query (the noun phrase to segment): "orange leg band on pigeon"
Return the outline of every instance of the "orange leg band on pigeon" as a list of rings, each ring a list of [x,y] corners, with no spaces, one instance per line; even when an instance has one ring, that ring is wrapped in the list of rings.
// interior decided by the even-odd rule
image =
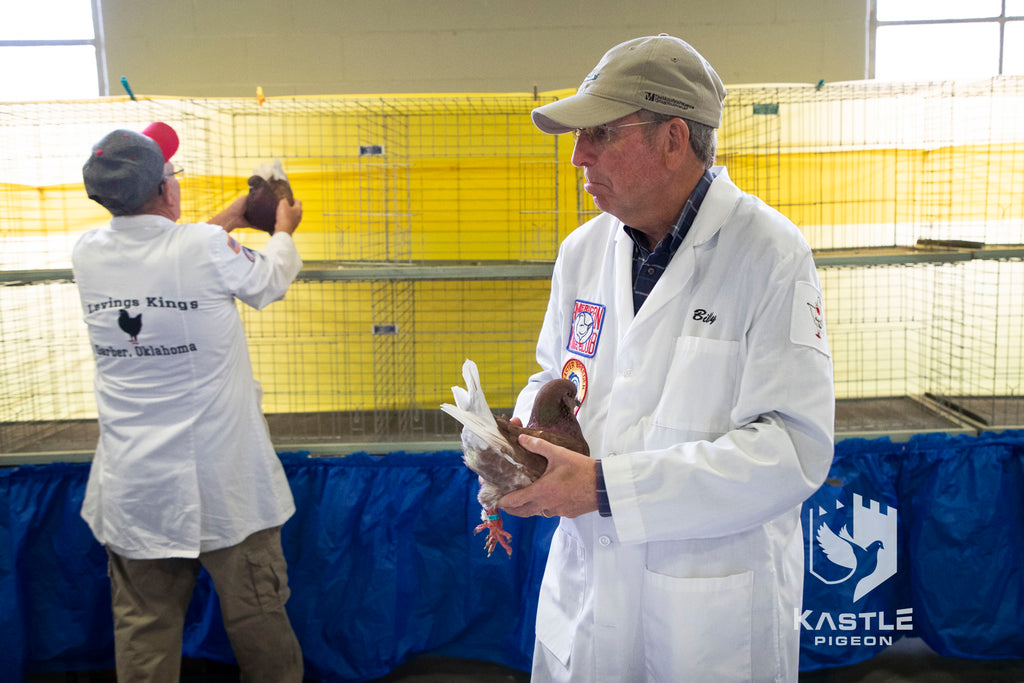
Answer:
[[[485,548],[489,557],[495,548],[497,544],[501,545],[511,558],[512,552],[512,548],[508,542],[511,538],[511,534],[503,529],[502,523],[499,511],[497,508],[485,511],[486,521],[475,528],[474,535],[486,529],[490,530],[488,536],[485,542]]]

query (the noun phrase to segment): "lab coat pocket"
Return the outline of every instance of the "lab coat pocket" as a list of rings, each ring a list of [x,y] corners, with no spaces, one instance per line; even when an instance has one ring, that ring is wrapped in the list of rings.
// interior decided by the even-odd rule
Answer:
[[[661,401],[654,411],[652,418],[655,427],[709,434],[719,434],[730,430],[730,411],[735,401],[738,373],[739,342],[734,341],[688,336],[678,338],[667,373]]]
[[[648,571],[644,575],[643,628],[648,676],[650,681],[748,681],[752,679],[751,649],[752,627],[753,573],[747,572],[722,577],[700,578],[676,578]]]
[[[570,535],[558,528],[552,539],[544,579],[541,586],[536,623],[536,634],[539,641],[565,666],[569,661],[575,634],[581,615],[586,584],[585,551],[581,543]]]

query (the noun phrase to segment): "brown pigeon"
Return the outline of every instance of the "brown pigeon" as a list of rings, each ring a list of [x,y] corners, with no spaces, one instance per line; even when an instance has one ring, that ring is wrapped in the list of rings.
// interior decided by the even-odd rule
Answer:
[[[527,427],[522,427],[503,417],[495,418],[488,406],[481,388],[477,366],[472,360],[466,360],[462,369],[467,388],[451,387],[457,405],[443,404],[440,408],[463,424],[462,439],[464,463],[480,477],[482,485],[477,497],[483,508],[482,518],[484,522],[475,529],[475,534],[488,528],[489,534],[485,544],[489,557],[498,543],[511,555],[510,534],[503,530],[497,502],[505,494],[529,485],[544,473],[548,461],[542,456],[526,450],[518,442],[519,433],[526,433],[589,456],[589,449],[575,416],[579,404],[574,383],[564,379],[551,380],[538,391]]]
[[[261,164],[248,179],[249,191],[246,203],[245,218],[253,227],[273,234],[276,223],[276,210],[281,199],[287,199],[290,205],[295,205],[292,189],[279,159],[272,162]]]

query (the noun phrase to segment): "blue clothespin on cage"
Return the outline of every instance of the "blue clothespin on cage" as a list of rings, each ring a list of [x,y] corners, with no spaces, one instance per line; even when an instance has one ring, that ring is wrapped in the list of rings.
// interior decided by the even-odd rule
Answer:
[[[121,76],[121,83],[124,88],[132,101],[136,101],[136,98],[129,84],[128,80],[126,76]]]

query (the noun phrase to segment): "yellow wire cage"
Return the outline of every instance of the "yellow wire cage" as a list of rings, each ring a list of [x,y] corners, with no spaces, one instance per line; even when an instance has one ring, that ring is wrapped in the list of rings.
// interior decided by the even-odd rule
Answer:
[[[550,137],[532,127],[529,110],[572,91],[540,94],[336,96],[255,99],[121,98],[0,105],[0,453],[89,453],[96,436],[92,358],[70,269],[70,249],[81,233],[110,219],[82,190],[81,168],[92,144],[115,127],[140,130],[153,120],[167,121],[179,132],[184,220],[204,220],[247,190],[246,179],[260,163],[280,158],[305,211],[296,239],[306,265],[285,300],[259,312],[240,306],[271,429],[279,448],[391,450],[455,440],[458,426],[440,413],[466,357],[477,360],[491,407],[507,411],[534,368],[534,345],[546,304],[551,266],[562,238],[596,211],[570,162],[572,136]],[[834,360],[839,435],[899,434],[933,430],[967,432],[1024,425],[1022,382],[1024,215],[1024,79],[1004,77],[975,82],[733,86],[729,88],[718,155],[735,182],[794,220],[814,248],[825,294],[828,329]],[[235,234],[258,249],[267,235],[245,229]]]

